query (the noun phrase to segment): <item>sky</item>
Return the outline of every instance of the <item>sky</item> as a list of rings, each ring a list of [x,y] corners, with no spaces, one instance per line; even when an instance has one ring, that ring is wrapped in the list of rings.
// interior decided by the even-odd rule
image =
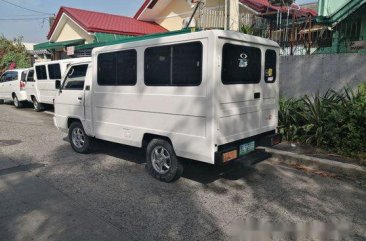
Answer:
[[[49,29],[48,18],[47,14],[42,13],[56,14],[61,6],[66,6],[114,14],[128,16],[133,16],[145,0],[73,0],[0,0],[0,34],[3,34],[7,38],[11,39],[22,35],[24,42],[36,43],[48,41],[46,37]],[[22,7],[41,12],[43,13],[34,12],[12,5],[6,2],[13,3]],[[309,2],[314,2],[314,0],[297,0],[296,3],[301,4]],[[15,19],[23,19],[21,20],[13,20]],[[178,1],[185,1],[183,0],[175,0]]]

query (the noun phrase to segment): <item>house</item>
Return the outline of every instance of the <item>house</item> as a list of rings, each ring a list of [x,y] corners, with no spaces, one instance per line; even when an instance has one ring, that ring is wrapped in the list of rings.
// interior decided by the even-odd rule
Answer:
[[[340,0],[336,1],[332,0],[319,0],[319,16],[317,21],[331,29],[332,33],[331,39],[317,49],[316,53],[366,53],[366,0]]]
[[[262,16],[271,14],[278,19],[277,14],[284,13],[288,14],[289,7],[283,6],[275,6],[270,4],[268,0],[206,0],[204,6],[195,14],[194,19],[197,27],[202,28],[219,28],[237,31],[239,31],[242,25],[252,21],[253,16]],[[161,0],[146,0],[134,16],[135,19],[144,21],[155,22],[169,31],[173,31],[182,29],[184,20],[192,16],[193,11],[190,5],[187,1]],[[294,14],[301,16],[305,16],[309,14],[313,16],[317,15],[316,11],[305,8],[301,8],[299,9],[291,9],[290,14],[289,12],[290,18]]]
[[[45,49],[41,50],[34,50],[34,45],[37,45],[33,43],[23,43],[30,57],[31,66],[33,66],[34,63],[41,62],[46,62],[51,60],[52,58],[52,53]]]
[[[289,53],[293,53],[291,45],[295,45],[300,37],[299,32],[305,27],[312,27],[308,22],[313,20],[317,13],[315,10],[308,8],[295,5],[288,6],[274,5],[267,0],[206,0],[204,6],[202,3],[193,16],[193,24],[189,27],[196,27],[202,29],[224,29],[244,32],[278,41],[285,48],[289,48]],[[164,28],[170,31],[174,31],[179,30],[185,27],[185,23],[191,18],[194,12],[189,1],[159,0],[145,0],[143,4],[134,16],[135,19],[143,21],[155,22]]]
[[[94,43],[95,44],[116,40],[133,36],[139,36],[149,34],[166,32],[167,30],[161,26],[155,23],[146,21],[141,21],[134,18],[104,13],[85,10],[67,7],[61,7],[54,21],[51,26],[47,37],[48,41],[47,42],[34,45],[34,50],[47,50],[53,52],[53,59],[62,59],[70,57],[70,56],[77,57],[89,55]],[[88,48],[83,48],[79,52],[78,47],[88,45]]]

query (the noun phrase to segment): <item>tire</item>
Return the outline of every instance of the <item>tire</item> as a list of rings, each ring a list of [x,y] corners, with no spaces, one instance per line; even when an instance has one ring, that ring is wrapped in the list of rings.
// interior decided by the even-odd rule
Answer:
[[[0,99],[0,104],[4,104],[4,100]]]
[[[168,141],[161,139],[154,139],[150,141],[147,147],[146,154],[146,162],[147,160],[146,168],[150,175],[159,180],[167,183],[172,182],[178,179],[182,175],[183,171],[183,167],[182,163],[178,159],[172,145]]]
[[[33,97],[32,99],[33,107],[36,112],[40,112],[40,111],[44,110],[44,106],[37,101],[36,97]]]
[[[88,136],[85,132],[83,127],[81,123],[79,122],[74,122],[70,125],[69,132],[69,140],[72,147],[77,153],[86,154],[90,153],[92,149],[92,144],[93,138]]]
[[[23,107],[23,103],[19,101],[16,95],[14,95],[13,98],[13,102],[15,107],[18,108],[22,108]]]

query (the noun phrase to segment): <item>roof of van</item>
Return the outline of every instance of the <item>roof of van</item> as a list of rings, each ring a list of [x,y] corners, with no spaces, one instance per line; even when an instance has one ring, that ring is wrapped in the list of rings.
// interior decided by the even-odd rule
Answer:
[[[51,64],[60,63],[67,63],[65,64],[72,63],[76,63],[89,62],[91,61],[91,57],[83,57],[79,58],[72,58],[60,60],[49,61],[47,62],[42,62],[34,63],[34,66],[46,65]]]
[[[163,36],[158,36],[155,38],[145,39],[137,38],[135,41],[131,39],[125,42],[121,41],[121,43],[116,43],[113,45],[105,46],[94,48],[92,53],[107,51],[112,50],[116,50],[124,46],[129,47],[136,47],[143,46],[147,44],[159,44],[163,43],[162,40],[168,43],[192,39],[206,38],[210,38],[214,37],[219,38],[237,40],[242,42],[253,43],[268,46],[276,48],[280,48],[279,47],[278,43],[269,39],[259,37],[245,34],[234,31],[224,30],[207,30],[203,31],[200,31],[180,34]]]

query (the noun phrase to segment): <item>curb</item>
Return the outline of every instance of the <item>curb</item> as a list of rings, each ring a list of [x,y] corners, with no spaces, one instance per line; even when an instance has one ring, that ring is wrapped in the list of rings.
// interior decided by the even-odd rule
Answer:
[[[353,178],[357,178],[366,179],[366,167],[359,166],[352,164],[344,163],[320,158],[298,154],[290,152],[278,150],[272,148],[264,147],[259,147],[262,149],[271,154],[275,158],[279,158],[281,162],[291,165],[297,164],[301,164],[310,167],[314,169],[322,170],[344,176],[348,176]]]

